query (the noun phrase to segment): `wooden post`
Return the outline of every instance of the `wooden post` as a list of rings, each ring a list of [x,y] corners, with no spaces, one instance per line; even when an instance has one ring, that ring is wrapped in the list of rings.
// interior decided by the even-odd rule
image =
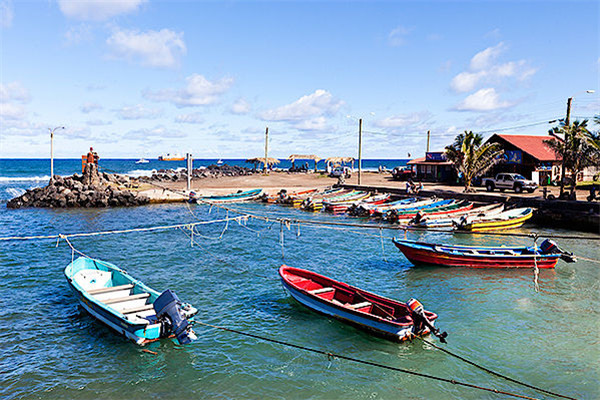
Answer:
[[[427,133],[427,147],[426,151],[429,152],[430,150],[430,130],[428,130]]]
[[[54,130],[52,130],[50,131],[51,141],[51,157],[50,164],[51,170],[50,177],[50,181],[53,181],[54,172],[53,171],[53,138]]]
[[[359,133],[358,154],[358,185],[362,184],[361,183],[361,177],[362,157],[362,119],[359,119]]]
[[[263,172],[268,174],[268,127],[266,127],[265,138],[265,153],[264,168]]]

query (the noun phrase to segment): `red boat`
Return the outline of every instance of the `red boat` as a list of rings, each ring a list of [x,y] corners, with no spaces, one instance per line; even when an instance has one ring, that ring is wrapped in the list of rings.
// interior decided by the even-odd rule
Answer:
[[[393,239],[394,244],[406,257],[412,263],[416,265],[435,265],[451,267],[496,268],[534,268],[535,264],[539,268],[555,268],[559,257],[568,262],[575,262],[576,258],[572,254],[564,252],[553,241],[544,240],[539,247],[480,247],[434,244]]]
[[[379,296],[310,271],[284,265],[278,270],[284,287],[291,295],[298,302],[315,311],[339,319],[344,322],[354,325],[380,336],[393,340],[402,341],[433,332],[443,342],[447,335],[438,331],[433,325],[437,315],[423,309],[422,305],[416,300],[412,299],[405,303]]]

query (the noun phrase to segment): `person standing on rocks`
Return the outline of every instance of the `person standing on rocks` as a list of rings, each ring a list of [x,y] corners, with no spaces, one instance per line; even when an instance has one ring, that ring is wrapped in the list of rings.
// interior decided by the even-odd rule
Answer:
[[[90,164],[97,164],[99,159],[99,157],[97,153],[93,151],[93,147],[90,147],[90,150],[87,155],[87,163]]]

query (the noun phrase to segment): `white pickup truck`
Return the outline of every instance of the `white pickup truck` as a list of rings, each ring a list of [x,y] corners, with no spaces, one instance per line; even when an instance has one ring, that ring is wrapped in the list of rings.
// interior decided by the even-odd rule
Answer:
[[[514,173],[498,173],[495,179],[489,178],[485,179],[483,183],[489,193],[495,189],[499,189],[502,193],[505,190],[513,190],[517,193],[520,193],[525,190],[532,194],[538,186],[535,182],[525,179],[522,175]]]

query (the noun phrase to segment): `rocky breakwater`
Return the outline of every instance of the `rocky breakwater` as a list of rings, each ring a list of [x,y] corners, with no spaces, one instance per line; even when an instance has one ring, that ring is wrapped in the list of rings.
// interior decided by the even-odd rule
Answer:
[[[220,166],[216,165],[212,165],[192,170],[192,178],[197,179],[214,178],[240,176],[251,175],[256,172],[251,169],[245,167],[224,165]],[[166,170],[162,169],[157,171],[148,177],[140,177],[140,181],[149,182],[170,182],[187,181],[187,170]]]
[[[22,195],[11,200],[7,204],[7,208],[36,207],[62,208],[71,207],[100,207],[135,206],[149,203],[149,198],[129,189],[137,186],[137,180],[121,175],[115,175],[104,173],[99,173],[96,165],[88,165],[82,175],[75,174],[70,177],[62,177],[55,175],[47,186],[28,190]]]

